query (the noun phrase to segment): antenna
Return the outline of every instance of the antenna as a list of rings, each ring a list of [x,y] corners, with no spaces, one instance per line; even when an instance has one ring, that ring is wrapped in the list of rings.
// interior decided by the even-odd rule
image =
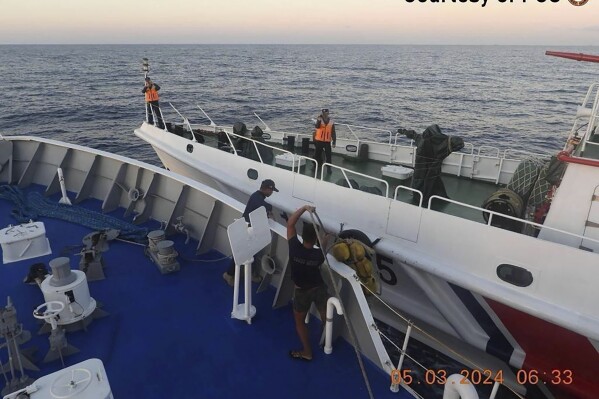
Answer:
[[[150,68],[148,58],[142,58],[142,70],[145,74],[144,78],[147,77],[150,70]]]

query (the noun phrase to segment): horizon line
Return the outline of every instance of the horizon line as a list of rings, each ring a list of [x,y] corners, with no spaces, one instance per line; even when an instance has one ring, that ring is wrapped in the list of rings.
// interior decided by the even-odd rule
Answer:
[[[523,47],[540,46],[567,47],[599,47],[597,44],[550,44],[546,43],[538,44],[524,44],[520,43],[516,44],[496,43],[497,44],[487,43],[470,44],[464,43],[427,43],[423,44],[417,43],[0,43],[0,46],[71,46],[101,45],[144,46],[167,46],[171,45],[176,46],[188,45],[199,46],[203,45],[214,46],[312,46],[519,46]]]

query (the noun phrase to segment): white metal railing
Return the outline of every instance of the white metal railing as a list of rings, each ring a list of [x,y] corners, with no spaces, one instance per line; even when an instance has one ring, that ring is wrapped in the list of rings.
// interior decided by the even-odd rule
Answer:
[[[437,199],[489,214],[487,225],[491,226],[492,220],[494,216],[510,219],[531,226],[536,229],[545,229],[582,240],[587,240],[599,244],[599,240],[573,233],[563,230],[529,221],[495,212],[447,198],[436,196],[430,196],[427,207],[431,209],[432,200]],[[291,170],[300,174],[301,164],[301,159],[317,164],[315,160],[312,158],[293,153],[287,150],[264,143],[258,142],[250,138],[226,131],[227,127],[215,125],[214,127],[215,131],[221,129],[227,135],[231,148],[235,148],[231,136],[237,137],[244,140],[252,141],[260,162],[264,164],[258,146],[262,146],[283,153],[289,154],[292,158],[292,165]],[[321,167],[321,180],[324,180],[324,167],[329,166],[340,170],[348,185],[348,188],[355,189],[349,180],[348,173],[362,177],[382,184],[385,188],[385,197],[389,199],[389,183],[384,180],[335,165],[328,163],[324,163]],[[397,200],[397,193],[398,189],[402,189],[419,192],[420,197],[419,205],[422,206],[422,192],[405,186],[398,186],[395,190],[393,200]],[[485,147],[500,151],[495,147],[487,146],[483,146],[481,148]],[[508,151],[520,151],[507,149],[504,153],[504,158]],[[233,153],[239,156],[235,150]],[[316,178],[316,167],[315,172],[314,178]],[[192,138],[194,132],[191,130]],[[166,125],[163,118],[163,123]],[[497,157],[500,157],[498,152]]]
[[[586,129],[580,144],[581,152],[584,152],[587,143],[597,126],[599,117],[599,83],[593,83],[589,88],[581,105],[578,109],[568,140],[564,146],[564,150],[568,150],[568,146],[571,145],[573,139],[577,138],[579,130],[585,127],[584,121],[586,121]]]
[[[412,139],[409,144],[402,145],[397,143],[397,140],[388,143],[362,138],[355,134],[355,128],[358,128],[389,133],[389,129],[384,129],[337,123],[339,125],[351,127],[353,138],[357,144],[362,143],[387,146],[389,149],[388,153],[381,153],[381,155],[389,155],[389,162],[393,162],[392,155],[398,147],[416,149]],[[480,156],[485,150],[492,149],[496,154],[492,155],[488,154],[484,154],[484,156],[493,156],[500,160],[506,157],[508,153],[520,153],[528,155],[548,156],[539,152],[539,154],[521,150],[509,148],[505,149],[503,155],[498,148],[489,146],[482,146],[477,149],[476,154]],[[312,134],[302,133],[295,133],[271,129],[258,115],[255,116],[268,128],[265,133],[272,137],[273,135],[279,136],[284,140],[289,137],[295,137],[297,144],[304,138],[312,138]],[[463,155],[475,155],[475,148],[473,144],[467,142],[461,150],[454,152],[454,154]],[[211,122],[210,126],[215,133],[220,129],[226,132],[230,131],[233,127],[229,126],[221,126],[214,123],[199,106],[198,107]],[[415,158],[412,155],[412,167]],[[504,171],[500,170],[498,176]]]
[[[493,146],[483,145],[479,147],[478,146],[477,156],[481,156],[481,152],[488,151],[489,151],[495,154],[496,155],[492,155],[484,154],[482,155],[489,156],[490,156],[498,158],[500,157],[500,152],[499,148]]]
[[[599,239],[595,239],[570,232],[530,221],[523,219],[503,214],[464,203],[447,198],[434,195],[429,198],[428,209],[432,210],[431,206],[434,199],[436,199],[451,203],[478,211],[489,214],[489,218],[486,224],[491,227],[493,216],[495,216],[508,219],[531,226],[536,229],[545,229],[579,239],[591,241],[599,244]]]
[[[317,166],[317,161],[312,158],[303,155],[295,154],[290,151],[251,139],[251,138],[227,131],[229,127],[220,126],[215,124],[213,127],[215,132],[222,131],[227,137],[231,148],[236,149],[231,136],[236,137],[241,140],[246,140],[252,142],[258,157],[260,163],[264,163],[258,146],[262,146],[284,154],[289,154],[292,160],[292,165],[291,170],[294,172],[300,173],[301,167],[301,160],[304,159],[308,162],[314,162]],[[354,188],[349,181],[347,174],[348,173],[354,174],[379,183],[382,183],[385,188],[385,197],[389,198],[389,185],[387,181],[377,178],[345,168],[327,163],[323,163],[321,167],[321,179],[324,179],[324,166],[330,166],[339,169],[345,178],[350,188]],[[238,156],[240,156],[235,149],[235,151],[231,152]],[[173,105],[174,110],[185,119],[176,109]],[[317,175],[317,171],[315,167],[314,179]],[[190,124],[189,127],[193,135],[193,131]]]
[[[254,112],[254,116],[265,126],[265,130],[268,132],[272,131],[272,130],[261,118],[256,112]]]
[[[210,122],[210,126],[212,127],[216,127],[216,124],[214,122],[200,106],[196,104],[197,108],[201,109],[200,110],[204,115]]]
[[[505,149],[503,153],[502,158],[507,159],[509,159],[509,156],[513,154],[515,155],[518,154],[531,158],[531,157],[536,158],[545,158],[551,155],[550,153],[533,152],[525,150],[515,149],[507,148],[509,149]]]
[[[301,161],[303,158],[306,162],[306,164],[309,163],[314,163],[314,175],[309,177],[314,177],[312,178],[317,179],[317,171],[318,173],[317,166],[317,162],[315,159],[305,156],[297,154],[294,154],[294,158],[295,157],[299,159],[298,164],[297,171],[295,171],[299,174],[300,173],[301,165]]]
[[[393,135],[391,131],[387,129],[371,127],[356,125],[347,124],[345,123],[335,122],[335,125],[339,126],[343,126],[347,127],[350,132],[353,136],[358,142],[362,141],[366,141],[358,136],[354,131],[354,129],[366,130],[368,131],[385,133],[389,135],[389,139],[388,142],[391,146],[393,138]]]
[[[472,143],[466,142],[465,144],[464,142],[464,147],[459,151],[457,152],[459,153],[471,155],[473,155],[474,151],[474,147]],[[469,153],[468,151],[469,148]]]
[[[146,103],[146,122],[150,123],[149,122],[148,107],[149,107],[152,117],[154,126],[157,127],[158,120],[157,115],[154,108],[156,108],[149,103]],[[163,126],[163,130],[168,131],[167,127],[166,126],[166,121],[164,118],[161,107],[156,107],[160,113],[160,115],[162,122]]]
[[[382,183],[385,188],[385,197],[389,199],[389,185],[387,181],[354,171],[338,166],[324,162],[321,167],[321,180],[324,180],[324,171],[325,167],[333,167],[340,170],[346,181],[349,187],[349,188],[356,189],[352,185],[347,175],[348,171],[351,174],[363,177],[369,180],[372,180],[377,182]]]
[[[413,192],[418,193],[420,198],[418,206],[421,207],[422,207],[423,197],[423,193],[419,190],[401,185],[395,188],[394,197],[393,199],[397,201],[399,201],[397,198],[398,191],[401,189]]]
[[[169,103],[169,104],[173,109],[183,120],[183,122],[187,127],[192,137],[192,141],[197,143],[197,141],[193,132],[192,126],[191,125],[188,119],[180,113],[174,105],[170,102]]]

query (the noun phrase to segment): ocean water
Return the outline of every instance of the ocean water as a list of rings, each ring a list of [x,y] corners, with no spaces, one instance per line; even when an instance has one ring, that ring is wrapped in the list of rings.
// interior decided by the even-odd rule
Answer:
[[[421,131],[435,122],[448,134],[459,135],[472,144],[546,151],[560,150],[573,121],[573,116],[590,83],[599,79],[599,65],[544,56],[546,49],[599,54],[599,47],[474,46],[274,45],[21,45],[0,47],[0,134],[41,136],[84,145],[137,158],[155,164],[159,162],[150,147],[132,134],[144,117],[142,58],[149,57],[152,79],[161,86],[161,102],[167,121],[181,120],[168,105],[170,101],[192,122],[207,122],[196,105],[200,105],[217,124],[231,124],[239,120],[251,127],[260,123],[252,114],[257,112],[273,129],[311,132],[311,121],[322,107],[328,107],[337,122],[383,128],[394,131],[399,127]],[[370,138],[388,141],[388,134],[382,133]]]

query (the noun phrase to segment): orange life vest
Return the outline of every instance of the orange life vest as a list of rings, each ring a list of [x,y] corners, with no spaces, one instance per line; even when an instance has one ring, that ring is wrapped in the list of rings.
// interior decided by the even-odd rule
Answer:
[[[332,131],[334,123],[330,118],[328,124],[326,124],[321,119],[320,127],[316,128],[315,134],[314,136],[314,140],[318,141],[327,142],[331,142],[332,138]]]
[[[155,89],[153,84],[149,89],[146,90],[145,95],[145,101],[148,102],[158,101],[159,99],[158,91],[156,90]]]

